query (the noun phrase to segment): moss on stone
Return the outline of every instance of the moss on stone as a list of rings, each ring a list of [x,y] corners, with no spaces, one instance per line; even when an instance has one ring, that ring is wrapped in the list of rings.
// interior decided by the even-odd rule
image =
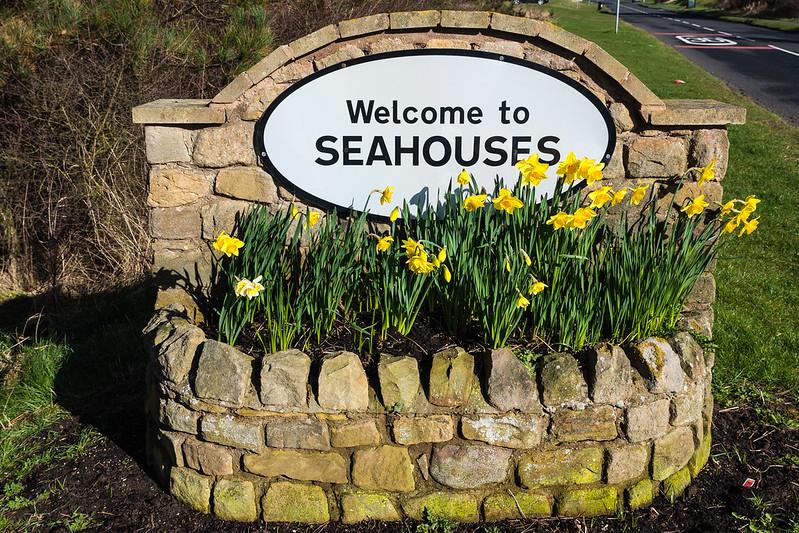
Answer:
[[[518,470],[520,480],[525,487],[534,487],[540,485],[569,485],[599,482],[601,478],[604,458],[604,449],[599,447],[592,447],[588,448],[576,449],[567,448],[549,451],[533,452],[525,456],[520,460]]]
[[[386,494],[362,492],[353,492],[341,494],[342,522],[350,524],[368,520],[391,521],[396,521],[401,520],[401,516],[394,503]]]
[[[663,481],[661,490],[665,497],[669,499],[672,502],[684,492],[691,482],[691,475],[689,470],[687,467],[678,471]]]
[[[214,514],[221,519],[244,522],[253,522],[257,520],[258,516],[257,502],[253,483],[247,480],[229,479],[218,479],[213,492]]]
[[[653,482],[648,478],[642,480],[626,489],[626,500],[627,504],[630,509],[637,509],[651,504],[654,498]]]
[[[425,518],[425,510],[430,515],[460,522],[475,522],[479,520],[478,502],[472,494],[437,491],[406,500],[403,504],[404,511],[410,518],[421,520]]]
[[[175,498],[193,509],[206,514],[210,512],[210,507],[211,489],[213,478],[209,476],[205,476],[191,469],[183,467],[176,467],[171,469],[170,476],[170,492]]]
[[[618,501],[618,494],[615,488],[611,487],[594,487],[596,488],[573,489],[567,490],[559,496],[557,509],[559,514],[565,516],[592,516],[612,514],[616,512]]]
[[[483,512],[486,521],[498,521],[508,519],[517,519],[535,517],[547,517],[551,515],[552,509],[552,503],[549,495],[542,492],[534,492],[514,491],[513,495],[503,492],[492,494],[486,497],[483,503]]]
[[[323,489],[318,486],[293,482],[279,481],[271,484],[262,500],[263,519],[268,522],[326,523],[330,520],[328,501]]]
[[[712,439],[710,432],[706,431],[701,443],[689,461],[688,466],[692,476],[696,477],[703,467],[707,464],[710,454]]]

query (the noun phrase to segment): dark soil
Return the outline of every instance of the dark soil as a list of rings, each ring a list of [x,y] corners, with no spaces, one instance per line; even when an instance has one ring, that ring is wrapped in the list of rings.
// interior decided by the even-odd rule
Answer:
[[[765,425],[753,408],[744,407],[716,410],[714,417],[714,440],[710,462],[681,499],[672,505],[660,497],[652,508],[618,517],[595,519],[553,519],[505,522],[497,525],[500,531],[705,531],[732,531],[745,529],[750,520],[772,521],[769,530],[790,530],[792,520],[799,520],[799,466],[785,458],[799,456],[799,431]],[[50,488],[57,493],[36,505],[36,512],[49,524],[61,521],[76,510],[91,516],[100,524],[93,531],[167,531],[171,532],[228,531],[277,531],[277,527],[260,522],[250,525],[227,523],[187,509],[161,490],[133,458],[108,438],[103,437],[82,456],[73,461],[53,464],[35,471],[24,480],[24,495],[31,498]],[[415,531],[416,523],[408,522],[402,524],[369,523],[358,526],[329,525],[316,527],[290,527],[290,531],[306,530],[323,532],[396,531]],[[76,418],[69,418],[57,429],[66,441],[77,440],[82,425]],[[458,531],[485,531],[486,526],[462,526]],[[753,488],[747,489],[742,486],[748,477],[756,480]],[[134,454],[140,457],[142,444],[140,438]],[[20,511],[15,518],[24,520],[28,511]],[[756,503],[757,496],[767,503],[761,506]]]

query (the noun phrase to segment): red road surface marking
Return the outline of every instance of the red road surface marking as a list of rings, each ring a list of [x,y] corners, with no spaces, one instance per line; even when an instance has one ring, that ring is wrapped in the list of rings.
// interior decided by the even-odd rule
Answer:
[[[705,45],[674,45],[675,48],[690,48],[713,49],[725,49],[748,50],[774,50],[767,46],[748,46],[726,45],[717,45],[713,46]]]
[[[703,36],[717,36],[719,32],[709,33],[702,33],[680,32],[655,32],[654,35],[675,36],[679,35],[688,37]]]

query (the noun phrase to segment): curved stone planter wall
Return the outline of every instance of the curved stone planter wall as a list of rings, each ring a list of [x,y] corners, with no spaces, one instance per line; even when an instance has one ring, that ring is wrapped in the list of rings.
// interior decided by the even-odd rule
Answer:
[[[300,351],[290,350],[255,358],[209,338],[187,319],[186,309],[173,305],[160,310],[144,331],[149,352],[148,457],[159,478],[175,497],[195,509],[227,520],[308,522],[421,519],[426,511],[460,521],[470,521],[558,515],[567,516],[612,514],[622,507],[637,508],[649,504],[659,491],[671,498],[682,492],[705,464],[710,450],[712,352],[705,353],[689,333],[679,333],[669,340],[652,338],[630,347],[600,346],[577,359],[569,354],[550,354],[528,369],[508,349],[472,355],[456,347],[433,355],[427,367],[411,357],[382,355],[375,376],[367,376],[357,354],[332,353],[317,365]]]

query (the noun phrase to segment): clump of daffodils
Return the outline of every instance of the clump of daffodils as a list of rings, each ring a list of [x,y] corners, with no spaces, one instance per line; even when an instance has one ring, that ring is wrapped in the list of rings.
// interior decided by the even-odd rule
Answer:
[[[446,248],[440,248],[437,254],[429,253],[421,242],[418,242],[411,238],[402,241],[402,246],[405,250],[406,262],[408,269],[415,274],[425,276],[440,268],[444,279],[448,284],[451,280],[451,274],[448,268],[444,263],[447,257]]]
[[[264,286],[261,284],[262,276],[258,276],[252,280],[244,279],[246,278],[239,279],[234,289],[236,296],[250,300],[256,297],[264,290]]]

